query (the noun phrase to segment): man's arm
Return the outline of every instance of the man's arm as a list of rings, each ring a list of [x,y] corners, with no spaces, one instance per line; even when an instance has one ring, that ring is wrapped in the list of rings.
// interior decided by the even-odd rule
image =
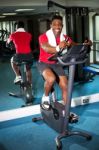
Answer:
[[[12,40],[12,34],[10,34],[10,35],[6,42],[8,45]]]
[[[40,45],[42,49],[46,51],[48,53],[54,54],[58,52],[63,49],[64,49],[70,46],[72,42],[70,40],[66,41],[65,40],[60,42],[59,45],[58,45],[55,47],[50,45],[48,42],[47,38],[43,40],[42,36],[41,38],[40,36],[39,41]],[[46,40],[45,41],[45,42],[42,41]]]
[[[48,53],[54,54],[54,53],[58,52],[58,48],[56,51],[56,47],[52,46],[47,42],[43,43],[40,44],[40,45],[42,49],[46,51]]]
[[[10,50],[15,50],[15,47],[13,42],[11,38],[11,35],[10,35],[6,42],[6,47],[12,49]]]

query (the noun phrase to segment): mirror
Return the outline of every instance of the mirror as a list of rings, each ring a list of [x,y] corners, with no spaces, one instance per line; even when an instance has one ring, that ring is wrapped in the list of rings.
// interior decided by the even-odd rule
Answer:
[[[46,6],[42,7],[39,4],[39,8],[36,13],[32,12],[33,13],[29,12],[22,13],[24,12],[19,13],[19,15],[13,16],[9,16],[5,18],[1,18],[0,21],[0,73],[1,71],[0,80],[0,111],[8,110],[13,109],[19,108],[24,104],[24,100],[21,98],[14,98],[9,96],[8,92],[16,92],[14,93],[20,92],[20,90],[19,86],[18,86],[13,83],[15,76],[12,70],[10,63],[11,56],[12,56],[14,52],[10,51],[10,49],[6,49],[5,44],[7,38],[9,34],[13,31],[14,31],[14,23],[18,20],[23,20],[25,23],[25,29],[29,31],[33,35],[33,39],[31,45],[31,49],[32,47],[34,57],[32,69],[33,83],[34,104],[34,105],[40,103],[43,92],[43,84],[44,82],[36,67],[37,59],[38,61],[39,51],[38,38],[39,34],[43,33],[44,32],[48,29],[50,25],[49,23],[49,19],[53,13],[53,11],[48,12],[47,8]],[[92,27],[92,18],[94,13],[92,12],[90,12],[90,22],[91,22],[90,26]],[[80,34],[82,34],[80,29],[78,28],[77,27],[77,31],[78,33],[80,30]],[[63,18],[68,20],[66,21],[69,21],[69,16],[66,17],[68,18]],[[61,10],[62,15],[64,15],[64,12],[65,11]],[[66,33],[66,26],[64,26],[64,29]],[[92,32],[91,34],[91,38],[93,38]],[[85,31],[86,33],[87,31],[87,27]],[[68,28],[69,28],[69,24],[68,23]],[[6,9],[8,8],[10,7],[6,7]],[[78,16],[78,20],[79,22],[79,18]],[[86,22],[86,18],[84,21]],[[54,12],[56,9],[55,7]],[[65,23],[65,22],[63,23],[66,25]],[[69,33],[71,31],[70,29]],[[59,97],[61,96],[59,95],[58,95]],[[17,7],[20,8],[22,7]],[[36,6],[35,9],[37,8]]]
[[[16,97],[10,97],[8,93],[10,92],[15,94],[19,94],[23,91],[20,91],[20,86],[14,84],[15,75],[12,69],[10,62],[11,58],[15,53],[15,48],[13,47],[6,47],[6,41],[10,34],[11,33],[14,31],[15,31],[15,24],[17,20],[23,20],[24,24],[25,23],[25,30],[32,34],[33,39],[32,37],[31,47],[33,56],[32,75],[33,94],[34,98],[33,99],[33,105],[38,104],[40,104],[41,98],[43,91],[43,80],[37,69],[36,64],[38,60],[39,52],[38,36],[42,33],[45,32],[50,25],[49,21],[50,15],[51,17],[52,13],[48,14],[46,13],[44,14],[40,14],[24,16],[10,17],[4,20],[0,21],[0,47],[1,45],[0,54],[0,64],[1,68],[2,76],[0,76],[0,83],[1,81],[0,88],[0,103],[1,103],[0,107],[0,111],[2,111],[12,109],[19,108],[25,104],[25,99],[21,97],[20,98]]]

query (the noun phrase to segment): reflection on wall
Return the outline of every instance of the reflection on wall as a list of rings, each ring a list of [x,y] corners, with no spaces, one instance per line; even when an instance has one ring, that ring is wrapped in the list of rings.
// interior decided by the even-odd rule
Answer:
[[[96,40],[99,40],[99,16],[96,16],[95,19],[95,27],[96,33],[95,31]],[[98,49],[99,51],[99,48]]]
[[[99,62],[99,42],[97,43],[96,44],[96,61]]]
[[[14,27],[15,21],[4,21],[0,22],[0,41],[6,41],[10,33],[14,31]]]
[[[94,49],[93,54],[94,52],[94,63],[98,63],[99,65],[99,15],[97,14],[95,14],[93,18],[94,26],[93,30],[94,28],[94,37],[93,35],[94,39],[93,48]]]

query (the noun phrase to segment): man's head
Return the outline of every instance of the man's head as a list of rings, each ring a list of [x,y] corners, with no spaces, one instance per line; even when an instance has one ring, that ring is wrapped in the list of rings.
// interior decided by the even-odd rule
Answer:
[[[24,28],[24,22],[20,21],[19,20],[16,24],[15,22],[15,27],[16,29],[20,28]]]
[[[57,20],[63,21],[63,20],[62,16],[58,15],[53,15],[55,16],[52,16],[51,22],[54,20],[59,19]]]
[[[59,15],[54,15],[51,20],[51,27],[55,35],[56,36],[60,35],[61,32],[63,27],[63,18]]]
[[[24,22],[20,21],[19,21],[17,25],[17,28],[24,28]]]

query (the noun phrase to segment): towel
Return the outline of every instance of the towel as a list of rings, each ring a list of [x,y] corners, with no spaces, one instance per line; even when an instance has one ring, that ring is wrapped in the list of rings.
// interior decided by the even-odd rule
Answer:
[[[49,44],[52,46],[57,46],[57,45],[54,33],[53,34],[52,28],[46,32],[46,35],[48,39]],[[62,32],[60,35],[60,41],[66,40],[65,39],[64,34]]]

